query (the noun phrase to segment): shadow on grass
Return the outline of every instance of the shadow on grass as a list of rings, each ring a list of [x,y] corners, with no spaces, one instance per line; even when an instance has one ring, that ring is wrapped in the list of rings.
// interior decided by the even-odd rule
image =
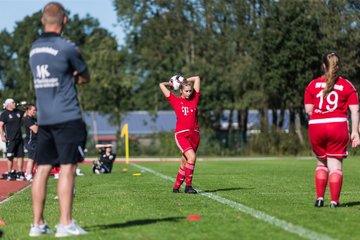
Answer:
[[[228,191],[243,190],[251,190],[255,188],[244,188],[238,187],[236,188],[225,188],[219,189],[207,190],[203,190],[199,193],[206,193],[217,192]]]
[[[144,219],[129,221],[122,223],[105,224],[101,225],[96,225],[84,227],[87,230],[92,231],[97,230],[101,230],[117,228],[122,228],[135,226],[152,224],[160,222],[177,222],[181,220],[186,219],[185,217],[167,217],[169,218],[164,218],[158,219],[160,218],[152,219]]]
[[[343,207],[347,207],[360,206],[360,201],[355,201],[357,202],[353,202],[341,203],[340,206]]]
[[[0,238],[4,237],[3,236],[3,231],[0,230]]]

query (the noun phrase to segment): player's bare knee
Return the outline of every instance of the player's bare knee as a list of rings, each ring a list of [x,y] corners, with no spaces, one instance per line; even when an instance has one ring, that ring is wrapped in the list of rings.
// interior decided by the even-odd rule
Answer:
[[[192,156],[188,157],[188,162],[192,164],[194,164],[196,161],[196,155],[190,155]]]

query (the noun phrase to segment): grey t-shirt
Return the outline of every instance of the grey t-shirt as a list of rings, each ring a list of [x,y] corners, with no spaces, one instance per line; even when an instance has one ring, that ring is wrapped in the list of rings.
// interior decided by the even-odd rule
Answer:
[[[33,77],[34,85],[37,101],[36,100],[37,108],[38,125],[49,125],[67,122],[72,120],[81,119],[81,112],[77,96],[76,84],[73,76],[74,70],[82,74],[87,68],[87,67],[74,43],[64,39],[59,34],[53,33],[43,33],[32,45],[30,52],[30,65]]]

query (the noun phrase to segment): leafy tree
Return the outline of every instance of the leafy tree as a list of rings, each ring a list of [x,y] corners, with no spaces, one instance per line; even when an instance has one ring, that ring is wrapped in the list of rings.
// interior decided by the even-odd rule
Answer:
[[[14,64],[13,65],[13,60],[12,58],[13,54],[11,50],[11,35],[6,31],[2,31],[0,34],[0,41],[1,45],[0,52],[0,73],[1,89],[7,90],[12,88],[13,84],[12,80],[13,78],[13,71],[14,71],[12,67]],[[1,98],[5,98],[7,97],[4,93],[4,91],[1,91],[0,94]]]
[[[324,1],[323,5],[324,7],[322,14],[322,20],[321,31],[326,37],[326,41],[323,41],[325,50],[335,50],[340,55],[342,63],[342,75],[354,83],[359,87],[360,71],[359,72],[360,60],[359,56],[360,38],[360,6],[357,1],[349,0],[337,0],[333,1]]]
[[[5,31],[0,32],[1,36],[0,42],[1,48],[5,50],[1,56],[3,56],[0,64],[2,71],[1,83],[2,87],[1,96],[5,98],[11,97],[17,100],[26,100],[30,102],[34,102],[34,91],[32,82],[32,78],[28,62],[28,56],[32,41],[38,36],[38,31],[40,27],[40,12],[31,16],[26,16],[23,21],[17,22],[15,29],[13,33],[9,33]]]
[[[161,108],[165,108],[169,105],[165,103],[157,85],[163,81],[167,81],[173,75],[179,73],[184,73],[184,67],[187,63],[192,61],[191,49],[188,46],[192,44],[191,40],[188,36],[188,29],[193,29],[193,27],[185,16],[185,14],[190,17],[194,14],[190,4],[186,4],[185,1],[177,1],[173,2],[165,1],[143,1],[133,0],[131,1],[114,1],[118,15],[128,31],[126,42],[126,49],[129,53],[129,64],[130,74],[139,79],[140,83],[136,91],[135,106],[139,109],[155,111]]]
[[[359,18],[359,11],[353,7],[346,1],[338,0],[336,1],[285,1],[273,2],[270,6],[261,26],[260,49],[258,60],[261,66],[261,77],[264,81],[265,86],[264,91],[268,100],[268,107],[272,109],[290,109],[292,124],[293,125],[296,119],[298,123],[294,129],[302,141],[299,119],[302,115],[303,101],[303,93],[304,89],[311,79],[321,74],[321,57],[326,50],[332,49],[338,51],[342,56],[341,52],[347,53],[344,60],[351,59],[358,63],[355,57],[358,50],[353,50],[349,43],[350,39],[357,39],[358,35],[357,23]],[[345,71],[355,71],[354,67],[349,64]]]
[[[102,113],[110,113],[113,117],[113,122],[120,127],[121,116],[126,110],[131,108],[130,101],[133,87],[132,80],[127,74],[125,60],[126,52],[119,50],[116,40],[109,32],[104,29],[99,27],[99,22],[95,19],[88,15],[82,19],[75,14],[65,26],[63,34],[67,39],[71,40],[77,44],[81,50],[90,70],[92,77],[92,82],[87,86],[79,87],[79,97],[83,110],[90,111],[98,111]],[[42,27],[40,22],[41,12],[37,12],[30,16],[25,17],[23,21],[18,22],[13,33],[9,33],[3,30],[0,34],[0,49],[1,53],[0,64],[1,96],[6,97],[12,97],[19,100],[23,99],[33,103],[34,99],[34,95],[33,82],[28,62],[28,58],[29,50],[33,41],[39,37]]]
[[[110,122],[117,127],[116,136],[119,143],[120,136],[120,126],[123,115],[127,110],[131,109],[133,91],[136,81],[127,72],[128,65],[126,64],[127,54],[125,50],[120,50],[115,38],[106,30],[99,27],[99,22],[88,15],[84,19],[80,19],[76,14],[66,26],[67,27],[64,32],[72,41],[76,42],[81,49],[91,74],[91,79],[90,83],[83,87],[79,86],[79,97],[83,110],[88,111],[96,111],[100,113],[110,115]]]
[[[131,108],[133,98],[132,97],[135,80],[126,73],[127,64],[125,63],[126,55],[124,51],[119,51],[117,43],[114,38],[110,36],[106,31],[102,29],[94,30],[94,31],[91,35],[87,37],[84,51],[88,51],[92,53],[87,55],[87,63],[91,73],[91,82],[85,87],[79,87],[79,96],[84,110],[89,111],[96,111],[105,114],[110,114],[112,123],[118,128],[116,134],[118,141],[120,137],[120,130],[119,128],[122,120],[123,114]]]
[[[300,122],[294,126],[295,120],[299,120],[303,106],[303,91],[309,80],[314,77],[314,69],[319,68],[319,56],[323,52],[321,46],[321,41],[324,37],[320,30],[320,15],[317,11],[321,6],[320,2],[301,1],[281,1],[269,5],[268,14],[263,20],[261,27],[259,45],[261,50],[258,53],[258,60],[261,66],[261,77],[263,80],[264,92],[269,105],[262,112],[262,122],[263,130],[268,129],[267,122],[264,117],[267,113],[267,108],[275,109],[290,109],[291,119],[291,129],[297,133],[301,142],[304,142],[300,129]],[[274,112],[276,117],[276,110]]]
[[[303,91],[310,80],[321,74],[321,56],[327,50],[335,50],[340,54],[342,61],[342,75],[359,86],[360,70],[360,6],[356,0],[311,1],[263,0],[226,1],[216,0],[178,0],[172,1],[114,0],[113,4],[119,20],[126,32],[126,44],[120,48],[111,33],[99,27],[98,21],[89,15],[84,18],[74,15],[64,29],[64,36],[73,41],[79,46],[91,72],[92,80],[90,84],[78,88],[81,105],[84,111],[95,111],[112,115],[111,120],[116,126],[120,126],[123,114],[130,110],[147,110],[154,113],[158,110],[170,108],[158,87],[158,83],[166,80],[174,74],[193,75],[200,75],[203,83],[199,109],[202,127],[212,128],[214,137],[220,132],[220,117],[224,109],[229,109],[231,114],[238,113],[239,130],[232,129],[231,119],[225,136],[227,147],[240,146],[233,140],[240,134],[245,141],[247,125],[247,111],[254,108],[262,111],[262,131],[277,131],[283,120],[285,108],[290,110],[292,122],[291,133],[302,139],[299,123],[302,119]],[[17,23],[15,30],[11,33],[4,31],[0,32],[0,98],[12,97],[18,100],[34,101],[34,91],[28,63],[28,55],[31,44],[41,33],[40,11]],[[274,115],[272,128],[268,128],[266,116],[269,108],[274,112],[280,109],[280,118]]]
[[[132,63],[132,73],[138,76],[141,82],[138,90],[135,104],[139,108],[147,110],[163,108],[169,108],[167,103],[159,99],[160,92],[157,83],[165,80],[174,73],[196,74],[201,76],[205,86],[202,90],[202,101],[207,104],[201,104],[200,109],[203,124],[211,127],[210,115],[215,112],[215,122],[219,122],[221,113],[225,109],[237,110],[251,107],[251,101],[242,101],[246,92],[257,89],[258,78],[254,81],[256,74],[254,61],[251,55],[252,39],[251,29],[248,25],[251,11],[246,2],[202,1],[195,2],[182,0],[170,2],[166,1],[145,1],[133,0],[131,1],[114,1],[120,21],[129,29],[126,45],[129,50],[129,54],[133,56]]]

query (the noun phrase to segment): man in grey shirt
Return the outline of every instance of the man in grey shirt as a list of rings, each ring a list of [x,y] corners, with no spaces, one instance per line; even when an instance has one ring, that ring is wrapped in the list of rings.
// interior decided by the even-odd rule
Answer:
[[[35,159],[38,166],[32,185],[32,192],[34,220],[30,230],[29,236],[37,236],[52,233],[43,216],[48,177],[52,166],[60,164],[60,173],[57,191],[59,199],[60,217],[60,223],[56,226],[57,230],[55,236],[60,237],[75,235],[86,234],[87,232],[79,226],[72,218],[73,192],[77,162],[84,160],[83,151],[86,133],[77,96],[76,85],[86,83],[90,81],[87,67],[74,43],[64,39],[60,35],[67,20],[64,7],[58,2],[50,2],[44,8],[41,20],[44,27],[43,33],[32,45],[30,52],[30,63],[36,94],[39,126],[37,146]]]

